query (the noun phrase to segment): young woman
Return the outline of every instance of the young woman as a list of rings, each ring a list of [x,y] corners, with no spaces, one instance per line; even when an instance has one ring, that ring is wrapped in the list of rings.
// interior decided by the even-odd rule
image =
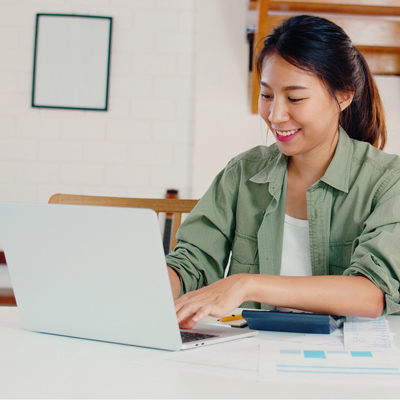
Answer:
[[[381,151],[387,139],[382,106],[376,86],[365,60],[342,29],[326,19],[303,15],[288,19],[265,39],[264,46],[258,57],[257,68],[260,80],[259,113],[277,140],[271,147],[259,146],[234,158],[218,176],[178,232],[178,246],[167,258],[172,289],[175,299],[178,320],[182,328],[190,328],[206,315],[220,317],[240,306],[267,309],[279,307],[334,314],[376,317],[382,314],[400,313],[400,158]]]

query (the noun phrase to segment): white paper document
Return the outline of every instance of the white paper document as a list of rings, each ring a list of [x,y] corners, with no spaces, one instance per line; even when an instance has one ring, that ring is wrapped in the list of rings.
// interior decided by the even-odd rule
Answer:
[[[380,384],[400,385],[399,353],[360,351],[332,350],[325,349],[319,346],[289,346],[277,348],[261,345],[259,371],[259,379],[267,381],[285,381],[314,382],[318,381],[344,383],[356,383],[361,385]]]
[[[344,342],[345,350],[355,350],[384,351],[393,350],[394,346],[391,333],[389,328],[389,324],[386,318],[383,316],[375,319],[356,317],[348,317],[344,325],[343,332],[344,330]]]

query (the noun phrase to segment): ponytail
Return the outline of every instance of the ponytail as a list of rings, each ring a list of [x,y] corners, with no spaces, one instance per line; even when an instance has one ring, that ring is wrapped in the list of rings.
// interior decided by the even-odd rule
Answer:
[[[377,86],[366,61],[358,49],[354,48],[355,56],[355,62],[358,63],[358,71],[354,84],[354,97],[350,106],[341,113],[339,121],[340,125],[344,128],[350,137],[361,141],[365,141],[382,150],[387,142],[387,134],[384,111]]]

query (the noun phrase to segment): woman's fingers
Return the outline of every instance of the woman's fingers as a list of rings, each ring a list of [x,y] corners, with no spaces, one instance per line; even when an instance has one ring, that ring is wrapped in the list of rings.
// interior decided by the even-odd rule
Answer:
[[[213,304],[215,303],[215,299],[205,298],[201,296],[203,298],[194,298],[176,305],[176,310],[177,314],[178,322],[180,322],[188,318],[192,319],[196,322],[213,312]]]
[[[208,304],[205,305],[201,305],[200,308],[196,308],[191,312],[187,312],[187,310],[183,310],[183,315],[187,315],[180,320],[178,315],[178,318],[179,326],[184,329],[190,329],[194,327],[196,323],[200,321],[203,318],[211,313],[212,305]]]
[[[244,294],[241,276],[236,275],[221,280],[200,289],[186,294],[175,301],[175,305],[178,321],[181,327],[190,329],[201,319],[208,315],[215,317],[220,317],[227,314],[235,309],[244,301]]]
[[[189,316],[188,318],[184,320],[179,323],[179,327],[182,329],[192,329],[196,324],[195,320],[194,322]]]

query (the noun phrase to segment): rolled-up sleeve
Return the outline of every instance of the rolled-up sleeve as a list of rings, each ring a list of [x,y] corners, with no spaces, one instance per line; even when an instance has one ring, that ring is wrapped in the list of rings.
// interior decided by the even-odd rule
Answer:
[[[374,197],[372,207],[372,211],[364,224],[362,234],[354,241],[350,267],[345,270],[344,275],[363,275],[370,279],[375,285],[381,289],[385,296],[385,314],[400,314],[400,295],[399,291],[400,273],[400,187],[399,170],[388,174],[382,182]]]
[[[237,198],[238,175],[235,166],[230,163],[214,180],[210,187],[180,227],[177,234],[178,243],[174,250],[166,256],[167,265],[174,269],[180,277],[182,290],[181,294],[194,290],[223,278],[226,267],[228,263],[235,227],[235,213]]]

